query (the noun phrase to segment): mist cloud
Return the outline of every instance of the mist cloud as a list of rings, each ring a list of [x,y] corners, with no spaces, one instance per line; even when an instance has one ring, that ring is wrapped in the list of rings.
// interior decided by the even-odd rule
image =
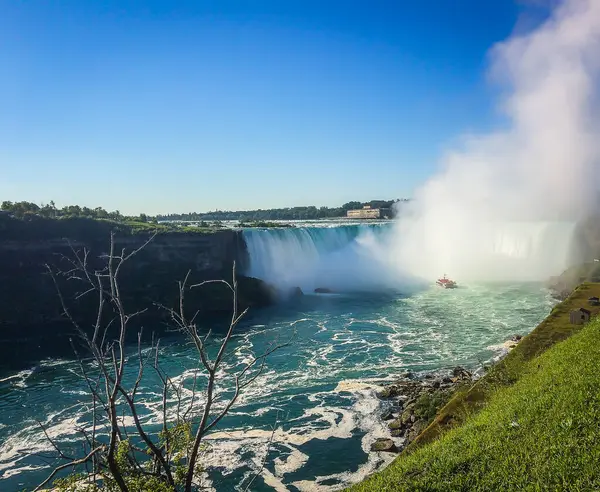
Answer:
[[[514,279],[536,279],[555,273],[566,265],[567,250],[573,223],[598,203],[599,123],[598,110],[600,50],[600,0],[567,0],[559,4],[547,21],[532,32],[507,39],[490,49],[491,79],[505,88],[498,107],[507,120],[503,128],[490,134],[465,136],[460,149],[449,151],[442,159],[440,171],[416,192],[409,217],[400,220],[393,256],[403,269],[425,276],[438,275],[445,272],[465,278]]]

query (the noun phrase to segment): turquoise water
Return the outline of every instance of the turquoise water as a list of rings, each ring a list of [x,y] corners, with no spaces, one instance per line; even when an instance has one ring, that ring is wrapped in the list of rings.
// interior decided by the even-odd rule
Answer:
[[[239,368],[254,353],[261,353],[273,340],[292,341],[269,358],[264,372],[247,391],[210,440],[211,445],[202,459],[208,469],[205,479],[217,491],[243,490],[251,474],[260,468],[273,427],[277,427],[261,474],[250,490],[281,491],[334,490],[358,480],[387,462],[392,457],[366,453],[372,441],[388,432],[380,418],[383,404],[374,397],[374,387],[408,370],[422,372],[450,369],[459,364],[473,369],[502,353],[502,343],[514,333],[526,334],[548,313],[553,302],[540,284],[467,285],[455,290],[444,290],[431,285],[405,292],[399,289],[371,292],[354,291],[338,295],[311,295],[265,310],[252,313],[239,327],[232,342],[225,370]],[[31,453],[51,450],[36,421],[41,421],[56,441],[76,452],[79,441],[74,428],[84,425],[89,417],[89,401],[76,364],[65,359],[42,362],[36,369],[17,373],[0,380],[0,489],[4,491],[29,490],[47,474],[47,464]],[[163,368],[174,378],[185,378],[188,388],[197,360],[191,347],[176,336],[162,342]],[[150,371],[141,393],[145,421],[151,426],[159,413],[159,385]],[[214,327],[213,342],[220,338],[219,327]]]

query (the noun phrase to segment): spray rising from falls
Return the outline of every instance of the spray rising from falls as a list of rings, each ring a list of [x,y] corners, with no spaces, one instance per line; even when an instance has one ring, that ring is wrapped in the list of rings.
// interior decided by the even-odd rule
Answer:
[[[396,230],[395,250],[399,264],[419,275],[434,275],[442,269],[458,277],[488,279],[539,279],[558,273],[566,266],[566,252],[574,223],[597,205],[599,186],[597,167],[600,160],[598,101],[600,84],[600,2],[596,0],[568,0],[561,2],[546,22],[529,34],[512,37],[491,49],[492,75],[508,85],[501,104],[506,123],[501,131],[485,135],[466,137],[462,149],[448,153],[442,162],[442,170],[419,190]],[[534,259],[522,246],[511,252],[512,240],[499,241],[498,237],[528,235],[546,238],[530,248],[538,253]],[[505,253],[509,257],[528,255],[532,261],[515,264],[499,262],[497,253]],[[563,229],[555,234],[542,234],[538,228]],[[535,230],[515,232],[515,227]],[[490,244],[496,244],[496,250],[490,251]]]
[[[250,258],[249,274],[284,289],[300,286],[304,292],[310,292],[319,286],[342,292],[387,289],[400,289],[405,291],[418,285],[431,283],[445,271],[443,267],[460,259],[447,256],[429,258],[420,270],[429,269],[433,271],[429,277],[416,277],[409,274],[410,264],[406,265],[398,255],[398,242],[403,240],[396,235],[399,224],[361,225],[330,227],[306,227],[283,229],[250,229],[243,231]],[[485,231],[485,236],[473,242],[467,256],[471,265],[478,265],[483,261],[497,265],[493,280],[515,280],[515,272],[520,272],[519,280],[536,280],[549,265],[556,267],[564,262],[568,255],[573,224],[569,223],[514,223],[492,226]],[[421,251],[414,251],[413,256],[417,259],[421,257]],[[412,238],[408,238],[408,247],[411,243]],[[469,279],[468,275],[459,280]],[[484,234],[480,227],[479,233]]]

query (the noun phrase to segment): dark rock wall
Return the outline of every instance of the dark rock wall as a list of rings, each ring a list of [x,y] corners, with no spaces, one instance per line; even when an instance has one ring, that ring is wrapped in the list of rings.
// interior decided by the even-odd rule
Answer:
[[[60,304],[51,278],[45,271],[45,263],[66,270],[70,267],[64,257],[73,257],[71,246],[77,251],[90,249],[89,260],[91,268],[99,268],[102,264],[101,255],[109,252],[109,237],[98,239],[7,240],[0,237],[0,370],[20,366],[47,356],[73,355],[68,339],[74,335],[74,329],[61,314]],[[157,307],[157,303],[170,307],[178,306],[178,281],[183,280],[189,271],[189,284],[211,279],[231,280],[233,263],[237,264],[240,309],[265,306],[274,301],[274,290],[259,280],[238,275],[247,268],[249,259],[243,237],[240,231],[224,230],[206,234],[170,233],[160,234],[124,266],[120,276],[120,282],[126,307],[129,312],[149,308],[132,329],[129,339],[134,341],[138,327],[144,325],[144,333],[164,332],[168,321],[163,310]],[[198,310],[203,321],[226,319],[232,312],[232,298],[229,289],[221,284],[210,284],[189,292],[186,296],[186,305],[192,314]],[[81,281],[60,278],[60,284],[74,313],[85,327],[91,327],[95,316],[97,301],[94,295],[75,300],[76,294],[87,288]],[[143,244],[147,237],[142,235],[116,237],[116,251],[131,251]]]

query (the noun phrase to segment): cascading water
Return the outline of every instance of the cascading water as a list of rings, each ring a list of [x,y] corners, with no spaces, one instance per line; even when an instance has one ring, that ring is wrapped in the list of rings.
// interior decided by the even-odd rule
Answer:
[[[406,288],[418,280],[430,282],[445,272],[461,281],[485,281],[544,280],[568,267],[574,223],[560,222],[512,222],[471,224],[463,229],[449,231],[420,224],[416,227],[408,227],[402,222],[385,224],[343,225],[336,227],[306,227],[271,229],[245,229],[244,234],[250,258],[249,275],[257,277],[284,289],[298,286],[308,293],[318,286],[341,291],[386,288]]]
[[[300,286],[306,293],[318,287],[324,287],[336,290],[359,290],[398,285],[398,278],[389,270],[385,255],[389,248],[387,244],[391,237],[392,224],[366,224],[331,227],[307,227],[272,229],[248,229],[243,231],[250,258],[249,274],[283,288]]]

